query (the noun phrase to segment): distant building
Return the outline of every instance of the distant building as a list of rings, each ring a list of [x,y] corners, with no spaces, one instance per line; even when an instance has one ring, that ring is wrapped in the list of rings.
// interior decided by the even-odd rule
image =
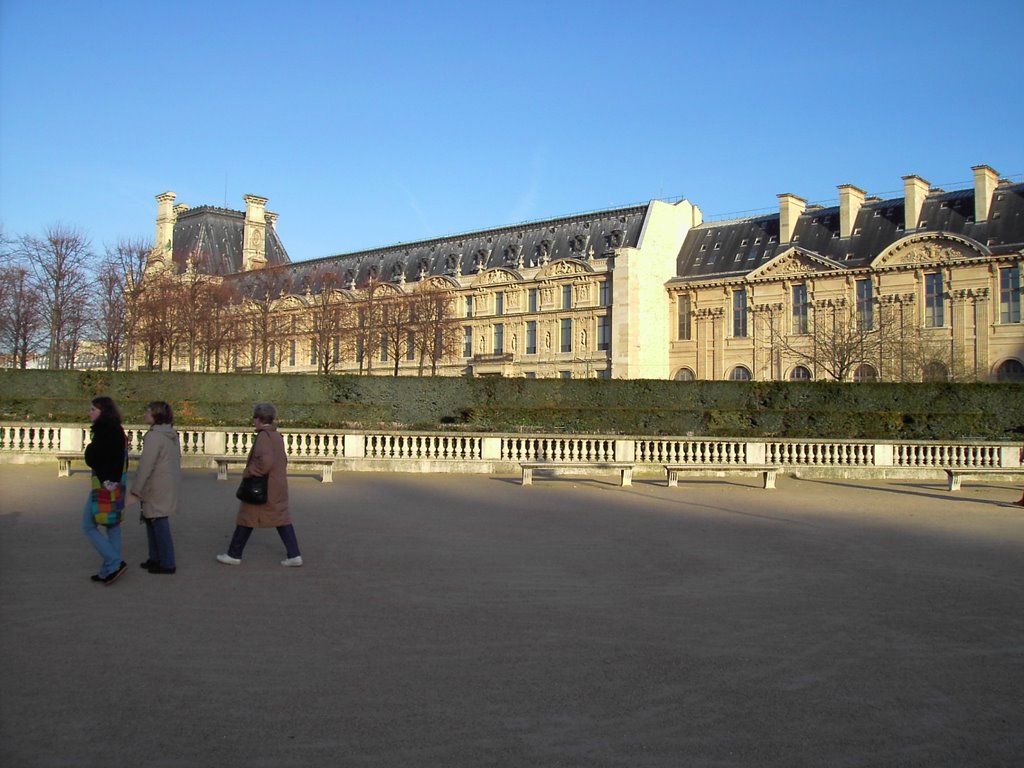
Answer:
[[[338,325],[334,350],[337,372],[421,373],[410,330],[407,353],[394,358],[401,345],[338,344],[346,337],[367,335],[362,307],[370,285],[397,299],[428,285],[450,296],[449,310],[458,338],[435,368],[440,375],[776,380],[842,379],[851,381],[948,380],[1024,380],[1024,326],[1021,322],[1021,263],[1024,258],[1024,184],[1010,184],[987,166],[976,166],[973,189],[948,192],[933,188],[919,176],[905,176],[903,198],[877,200],[851,184],[839,186],[839,206],[819,208],[792,194],[779,194],[779,212],[747,219],[704,223],[700,209],[689,201],[663,202],[528,223],[292,263],[273,226],[277,215],[265,211],[266,199],[248,195],[245,213],[218,208],[175,206],[173,193],[158,195],[157,242],[146,275],[190,275],[222,284],[239,297],[268,308],[276,334],[259,345],[245,331],[226,338],[231,348],[217,351],[233,368],[314,372],[321,350],[305,320],[326,290],[360,320]],[[187,367],[187,360],[178,344],[174,367]]]

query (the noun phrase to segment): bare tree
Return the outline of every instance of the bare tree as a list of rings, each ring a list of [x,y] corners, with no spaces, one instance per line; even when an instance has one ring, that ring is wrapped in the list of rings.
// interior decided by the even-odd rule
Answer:
[[[307,327],[310,338],[312,356],[316,362],[318,372],[325,375],[329,374],[340,365],[341,360],[353,356],[355,352],[353,327],[354,315],[353,304],[340,292],[341,278],[336,269],[328,268],[310,275],[311,289],[308,294]]]
[[[44,337],[44,317],[41,311],[42,298],[33,283],[28,269],[21,265],[0,266],[0,349],[9,360],[10,367],[25,369],[29,360],[41,347]]]
[[[109,370],[118,370],[125,361],[125,338],[127,323],[125,308],[125,279],[118,262],[108,249],[107,253],[99,267],[96,280],[98,299],[95,315],[96,325],[95,331],[102,348],[105,368]]]
[[[35,286],[43,297],[43,310],[46,316],[48,351],[47,366],[52,369],[72,366],[87,320],[90,295],[93,287],[90,281],[93,256],[89,240],[82,231],[58,223],[49,227],[41,237],[23,236],[20,240],[20,250],[30,265]]]
[[[811,303],[806,334],[790,334],[775,312],[766,313],[766,327],[771,339],[771,348],[779,351],[782,355],[805,365],[819,378],[827,377],[839,381],[847,381],[856,367],[863,363],[876,364],[879,358],[881,334],[878,325],[862,316],[844,298],[819,300]]]
[[[430,375],[436,375],[438,365],[441,361],[456,356],[460,351],[459,322],[453,315],[454,298],[450,291],[428,284],[417,289],[411,294],[412,304],[412,321],[418,365],[418,375],[422,376],[428,361],[430,366]]]
[[[134,356],[140,335],[140,329],[138,323],[144,287],[143,278],[148,258],[153,249],[152,244],[146,240],[125,238],[120,240],[112,247],[107,247],[102,268],[115,272],[121,285],[124,320],[122,343],[121,366],[127,370],[134,364]],[[107,313],[101,309],[101,318]]]
[[[356,359],[360,376],[364,370],[371,374],[374,359],[380,351],[383,316],[383,302],[391,289],[372,274],[362,287],[360,300],[357,307],[356,340]]]
[[[391,363],[393,376],[398,377],[402,359],[415,350],[413,310],[414,306],[410,296],[403,294],[395,294],[381,301],[381,322],[380,326],[381,340],[381,349]]]

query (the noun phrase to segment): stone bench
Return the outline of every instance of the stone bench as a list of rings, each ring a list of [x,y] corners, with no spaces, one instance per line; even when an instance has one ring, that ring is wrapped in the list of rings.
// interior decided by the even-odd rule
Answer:
[[[78,452],[62,452],[57,454],[58,468],[58,477],[70,477],[72,461],[84,461],[84,451]],[[137,461],[140,455],[135,453],[129,453],[129,461]]]
[[[614,470],[620,472],[620,485],[624,487],[632,485],[632,473],[635,465],[631,463],[617,462],[521,462],[520,466],[522,470],[522,485],[532,485],[534,470],[565,470],[578,473],[582,472]]]
[[[1024,467],[944,467],[943,470],[947,476],[949,491],[958,491],[961,487],[961,482],[964,477],[977,476],[1024,476]]]
[[[333,475],[334,459],[321,457],[288,457],[288,471],[299,468],[320,468],[322,483],[333,483]],[[247,463],[247,456],[218,456],[213,458],[217,467],[217,480],[228,480],[228,466],[235,464],[243,466]]]
[[[783,469],[779,466],[744,464],[670,464],[665,466],[667,487],[677,487],[679,477],[682,473],[703,476],[714,476],[722,474],[761,474],[763,478],[763,488],[768,489],[775,489],[777,474]]]

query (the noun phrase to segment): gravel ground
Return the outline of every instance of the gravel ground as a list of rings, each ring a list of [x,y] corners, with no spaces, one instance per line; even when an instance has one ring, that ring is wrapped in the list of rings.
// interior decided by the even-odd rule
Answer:
[[[234,524],[234,482],[218,483],[212,471],[185,471],[183,510],[171,521],[180,569],[175,576],[148,575],[136,565],[147,557],[143,526],[125,523],[123,553],[131,569],[110,587],[92,583],[99,560],[78,528],[89,475],[80,471],[60,481],[50,464],[0,467],[0,764],[6,766],[288,767],[293,766],[588,766],[717,766],[1018,766],[1024,763],[1024,509],[1010,505],[1021,491],[1008,485],[970,483],[954,495],[936,483],[779,480],[778,490],[762,490],[756,477],[684,481],[674,490],[644,479],[621,489],[613,477],[538,479],[526,489],[514,477],[341,473],[327,486],[306,475],[290,479],[294,520],[306,566],[282,569],[283,548],[273,530],[255,531],[240,568],[217,564]]]

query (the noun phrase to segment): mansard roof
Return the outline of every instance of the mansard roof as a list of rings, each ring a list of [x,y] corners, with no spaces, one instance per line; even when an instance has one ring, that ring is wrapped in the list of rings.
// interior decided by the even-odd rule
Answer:
[[[325,279],[343,288],[362,287],[372,278],[395,283],[418,281],[421,277],[471,275],[501,266],[513,270],[565,259],[589,260],[611,256],[615,248],[637,247],[649,205],[645,204],[467,233],[331,256],[282,266],[275,278],[259,278],[256,272],[242,273],[232,278],[243,288],[254,282],[279,284],[288,291],[298,293],[309,289],[315,292]]]
[[[175,221],[173,235],[173,260],[179,272],[184,271],[190,258],[196,261],[196,272],[223,276],[241,271],[243,263],[242,250],[244,235],[245,213],[238,211],[211,206],[201,206],[180,212]],[[290,263],[290,259],[273,226],[265,226],[266,233],[265,252],[268,267],[276,267]]]
[[[681,282],[727,279],[754,272],[793,246],[851,269],[867,267],[888,247],[912,233],[939,232],[966,237],[990,248],[993,254],[1019,251],[1024,245],[1024,184],[1003,185],[996,188],[987,220],[980,222],[974,220],[974,190],[970,189],[948,192],[934,190],[925,200],[915,229],[905,230],[905,199],[868,199],[859,210],[850,237],[840,237],[840,207],[810,207],[799,216],[790,243],[779,243],[779,213],[751,218],[703,223],[689,231],[677,259],[677,280]]]

